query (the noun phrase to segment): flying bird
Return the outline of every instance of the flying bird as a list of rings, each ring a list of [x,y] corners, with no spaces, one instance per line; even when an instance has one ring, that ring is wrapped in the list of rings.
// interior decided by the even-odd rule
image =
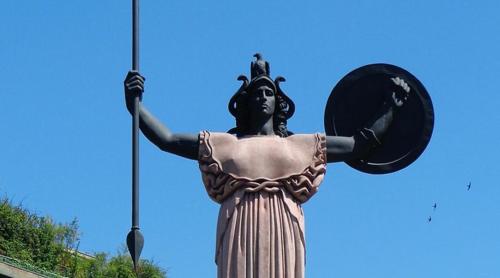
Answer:
[[[432,220],[431,216],[428,217],[428,222],[430,223]]]
[[[436,211],[437,205],[437,203],[434,203],[433,207],[432,205],[434,211],[435,209]]]
[[[469,191],[471,187],[471,182],[469,182],[469,184],[467,186],[467,191]]]

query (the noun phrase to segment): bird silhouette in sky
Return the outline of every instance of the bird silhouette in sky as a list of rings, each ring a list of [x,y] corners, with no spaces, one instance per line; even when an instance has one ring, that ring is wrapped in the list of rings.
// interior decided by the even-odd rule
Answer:
[[[434,211],[435,211],[437,207],[437,203],[433,203],[435,204],[432,206]]]
[[[467,186],[467,191],[469,191],[471,187],[471,182],[469,182],[469,184]]]
[[[428,217],[428,222],[430,223],[432,220],[431,216]]]

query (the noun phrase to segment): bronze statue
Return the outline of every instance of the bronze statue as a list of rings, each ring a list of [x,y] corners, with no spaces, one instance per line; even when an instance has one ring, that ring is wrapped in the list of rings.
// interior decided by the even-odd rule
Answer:
[[[221,205],[218,219],[215,257],[219,278],[257,277],[294,278],[304,277],[305,257],[304,228],[304,217],[301,205],[316,193],[326,171],[326,163],[357,160],[384,143],[384,135],[389,129],[393,120],[408,99],[410,88],[404,79],[396,76],[388,77],[386,81],[385,100],[367,122],[351,136],[333,136],[322,134],[294,134],[287,129],[287,120],[294,114],[295,104],[280,88],[283,77],[271,79],[269,63],[263,60],[261,54],[255,54],[256,59],[251,66],[251,77],[240,76],[241,86],[229,101],[229,111],[236,119],[236,127],[225,133],[203,131],[198,134],[183,134],[173,133],[149,112],[143,105],[139,105],[140,130],[154,144],[164,151],[198,161],[204,185],[210,197]],[[142,99],[145,79],[136,71],[130,71],[124,82],[127,108],[132,114],[133,100],[138,96]]]

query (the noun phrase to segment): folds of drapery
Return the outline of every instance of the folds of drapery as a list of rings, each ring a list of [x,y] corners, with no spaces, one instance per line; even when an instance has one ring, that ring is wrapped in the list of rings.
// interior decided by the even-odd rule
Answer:
[[[251,154],[258,154],[260,159],[269,161],[264,152],[259,153],[258,148],[264,144],[287,144],[284,146],[271,146],[273,150],[293,150],[306,152],[297,155],[301,157],[297,165],[289,164],[290,160],[296,157],[294,153],[284,153],[282,158],[273,153],[274,165],[282,165],[291,169],[290,174],[272,178],[261,177],[256,172],[257,179],[241,176],[237,169],[230,172],[223,168],[224,157],[214,157],[214,148],[238,148],[237,139],[230,134],[201,132],[199,162],[204,184],[208,194],[215,201],[221,204],[217,226],[216,257],[219,278],[251,278],[255,277],[270,278],[300,278],[304,276],[305,254],[304,218],[301,204],[315,194],[322,180],[326,170],[326,157],[325,136],[318,134],[300,135],[286,142],[287,138],[271,138],[263,142],[266,138],[260,137],[253,141],[245,141],[245,147]],[[238,159],[231,154],[238,151],[225,150],[231,160]],[[248,148],[254,141],[256,149]]]

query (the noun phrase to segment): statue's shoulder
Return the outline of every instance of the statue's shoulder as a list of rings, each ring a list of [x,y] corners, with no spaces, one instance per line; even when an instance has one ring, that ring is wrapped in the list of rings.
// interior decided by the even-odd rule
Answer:
[[[297,150],[301,150],[311,154],[311,155],[316,156],[320,154],[326,154],[326,138],[325,134],[321,133],[313,133],[309,134],[296,134],[286,137],[288,144]]]
[[[284,138],[288,139],[286,140],[295,141],[308,141],[315,142],[319,140],[324,140],[325,136],[325,134],[323,133],[304,133],[302,134],[294,134]]]
[[[212,145],[222,145],[236,142],[238,139],[235,135],[228,133],[223,132],[201,131],[199,134],[200,142]]]

